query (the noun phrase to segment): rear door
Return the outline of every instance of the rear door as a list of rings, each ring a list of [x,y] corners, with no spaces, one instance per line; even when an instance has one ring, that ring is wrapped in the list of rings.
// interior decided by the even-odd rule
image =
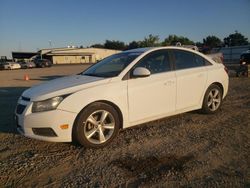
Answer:
[[[174,63],[176,71],[177,86],[176,105],[176,110],[180,110],[192,107],[199,105],[202,98],[206,83],[207,79],[207,72],[205,66],[206,61],[200,56],[191,52],[183,50],[172,50],[174,59]]]
[[[145,67],[151,72],[150,76],[142,78],[130,78],[128,81],[128,89],[129,111],[129,118],[131,123],[136,122],[142,121],[169,113],[175,111],[176,82],[175,74],[172,70],[167,50],[159,50],[150,53],[140,60],[133,68],[130,72],[132,72],[137,67]]]

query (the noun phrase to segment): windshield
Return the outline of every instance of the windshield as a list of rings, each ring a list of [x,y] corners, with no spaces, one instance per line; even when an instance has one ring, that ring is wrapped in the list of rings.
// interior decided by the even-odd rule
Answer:
[[[142,53],[128,52],[126,53],[121,53],[110,56],[104,59],[98,63],[92,66],[82,73],[82,75],[85,75],[99,77],[113,77],[117,76],[137,57]]]

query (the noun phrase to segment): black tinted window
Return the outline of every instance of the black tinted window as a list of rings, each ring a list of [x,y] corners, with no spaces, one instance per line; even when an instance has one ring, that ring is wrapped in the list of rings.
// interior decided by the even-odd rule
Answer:
[[[148,69],[151,73],[152,74],[164,72],[172,70],[171,69],[170,62],[168,56],[168,52],[165,50],[158,50],[160,51],[152,52],[144,57],[143,59],[138,62],[134,68],[139,67],[144,67]]]
[[[176,70],[191,68],[198,67],[202,66],[207,65],[207,61],[202,57],[193,53],[185,51],[179,50],[174,50],[175,64]]]
[[[248,54],[246,53],[241,55],[241,59],[245,60],[249,60],[250,58],[250,53]]]
[[[197,66],[211,65],[211,63],[206,60],[202,57],[198,55],[194,54],[193,53],[195,61],[195,62]]]

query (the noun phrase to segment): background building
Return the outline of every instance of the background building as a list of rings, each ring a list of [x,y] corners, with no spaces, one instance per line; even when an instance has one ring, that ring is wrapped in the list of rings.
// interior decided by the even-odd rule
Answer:
[[[90,63],[94,63],[109,56],[121,52],[118,50],[114,50],[98,48],[82,48],[68,47],[66,48],[58,48],[42,49],[37,52],[12,52],[12,56],[13,60],[17,61],[22,60],[29,61],[32,59],[37,58],[48,59],[55,64],[69,64]]]
[[[42,59],[43,58],[51,60],[54,64],[68,64],[87,63],[94,63],[109,56],[121,52],[117,50],[102,49],[100,48],[55,48],[53,49],[43,49],[37,52],[40,55]]]
[[[25,61],[29,61],[37,55],[37,52],[12,52],[12,59],[16,61],[24,60]]]

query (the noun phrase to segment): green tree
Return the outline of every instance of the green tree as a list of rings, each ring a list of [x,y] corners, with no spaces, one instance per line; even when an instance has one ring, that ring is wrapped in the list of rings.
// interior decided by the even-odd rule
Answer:
[[[172,45],[176,45],[177,43],[181,43],[181,45],[194,45],[194,42],[189,39],[186,37],[174,35],[169,35],[167,38],[166,37],[162,43],[162,45],[167,46]]]
[[[104,48],[104,45],[102,44],[98,44],[100,43],[92,45],[91,46],[91,47],[96,48]]]
[[[141,41],[133,41],[129,43],[127,49],[131,49],[140,48],[141,46]]]
[[[203,47],[203,43],[201,42],[196,42],[195,44],[198,48],[202,48]]]
[[[222,46],[222,42],[218,37],[211,35],[213,36],[207,36],[204,40],[203,38],[203,42],[204,46],[206,46],[210,48],[211,49],[216,47],[220,47]]]
[[[108,49],[121,50],[125,50],[126,48],[126,46],[124,42],[120,41],[116,40],[118,41],[114,40],[106,40],[106,42],[104,44],[104,48]]]
[[[243,35],[237,31],[236,30],[234,34],[230,34],[228,37],[224,38],[224,44],[228,46],[238,46],[247,45],[249,44],[248,39],[249,38],[247,38]]]
[[[160,46],[159,39],[159,37],[157,35],[155,36],[151,34],[147,37],[145,37],[143,41],[139,42],[141,48],[142,47],[151,47]]]

